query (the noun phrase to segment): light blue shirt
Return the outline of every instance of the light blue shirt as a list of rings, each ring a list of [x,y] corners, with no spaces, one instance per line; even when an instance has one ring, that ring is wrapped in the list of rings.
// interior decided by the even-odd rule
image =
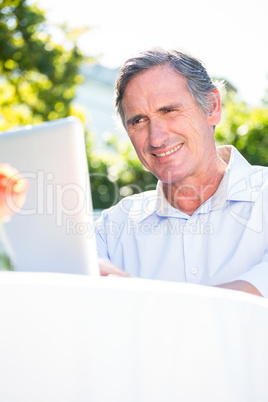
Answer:
[[[255,286],[264,296],[268,297],[268,172],[268,168],[251,166],[233,146],[218,147],[219,156],[229,164],[216,192],[190,216],[172,207],[164,196],[161,182],[155,190],[124,198],[116,206],[104,211],[96,223],[96,234],[99,258],[106,258],[120,268],[137,277],[173,281],[178,281],[209,285],[217,285],[236,280],[245,280]]]

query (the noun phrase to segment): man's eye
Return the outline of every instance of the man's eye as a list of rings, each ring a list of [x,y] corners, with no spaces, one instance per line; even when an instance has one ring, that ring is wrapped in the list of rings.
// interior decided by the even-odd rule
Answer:
[[[135,120],[132,122],[132,125],[136,125],[140,123],[144,122],[145,119],[143,118],[139,118]]]

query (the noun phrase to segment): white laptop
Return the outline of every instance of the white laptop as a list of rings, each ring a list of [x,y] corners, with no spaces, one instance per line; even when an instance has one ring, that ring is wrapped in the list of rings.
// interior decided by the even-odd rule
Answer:
[[[14,254],[15,264],[15,270],[20,271],[57,272],[64,273],[99,275],[95,238],[93,230],[93,214],[91,198],[90,185],[85,146],[83,127],[79,119],[72,117],[62,119],[31,126],[26,126],[17,130],[0,133],[0,163],[8,163],[19,170],[22,175],[28,179],[29,187],[26,202],[20,211],[11,217],[10,221],[4,224]]]

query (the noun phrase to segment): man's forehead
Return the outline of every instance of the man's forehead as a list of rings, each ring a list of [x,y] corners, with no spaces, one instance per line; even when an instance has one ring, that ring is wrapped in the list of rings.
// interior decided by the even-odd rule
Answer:
[[[132,78],[128,83],[125,89],[122,99],[122,105],[125,112],[125,109],[131,106],[141,106],[143,102],[152,101],[153,103],[157,102],[157,107],[166,106],[173,103],[182,103],[183,99],[189,95],[191,96],[187,84],[186,79],[180,75],[172,68],[168,65],[159,66],[146,70]]]
[[[177,79],[183,83],[187,86],[186,78],[182,76],[172,65],[168,64],[163,64],[165,65],[157,65],[142,71],[134,75],[130,78],[125,87],[124,94],[128,87],[139,81],[143,80],[154,80],[154,79],[158,81],[162,79],[164,81],[167,76],[171,76],[174,78],[172,79]]]

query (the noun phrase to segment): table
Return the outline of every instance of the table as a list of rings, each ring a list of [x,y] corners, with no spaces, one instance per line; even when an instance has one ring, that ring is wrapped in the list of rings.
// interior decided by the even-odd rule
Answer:
[[[197,285],[128,278],[106,277],[90,277],[68,274],[8,272],[1,272],[0,277],[0,400],[4,402],[105,402],[171,402],[175,401],[234,402],[268,401],[268,300],[240,292]]]

